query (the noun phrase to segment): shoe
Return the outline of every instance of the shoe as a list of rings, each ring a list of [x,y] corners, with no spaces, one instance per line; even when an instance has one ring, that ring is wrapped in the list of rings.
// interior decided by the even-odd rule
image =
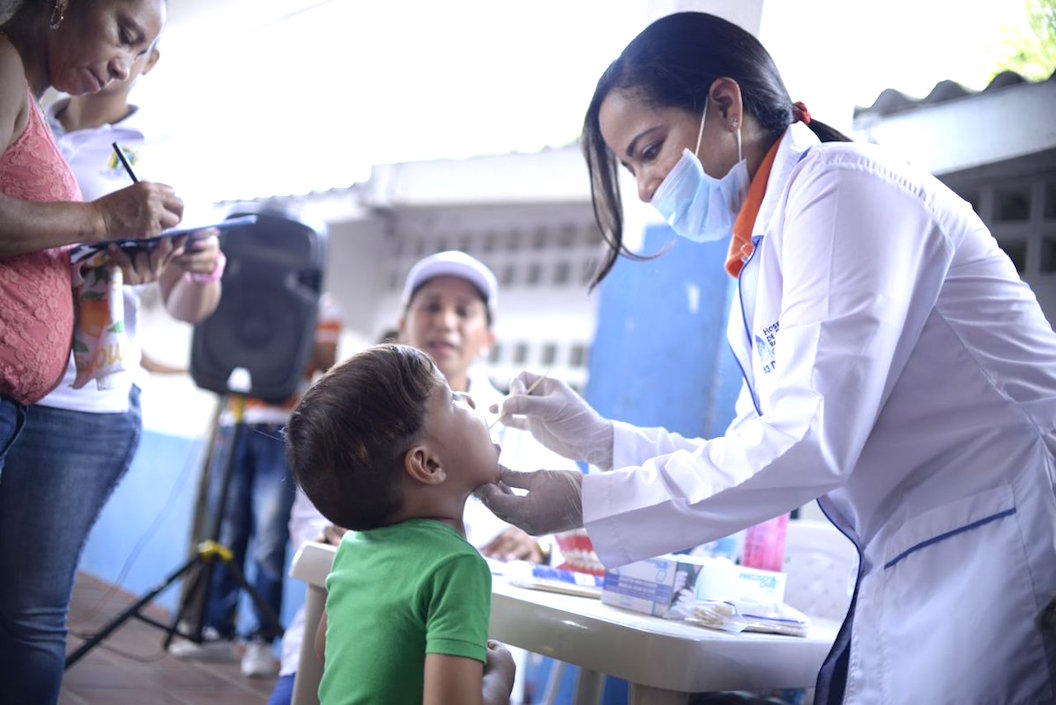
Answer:
[[[224,639],[213,627],[205,627],[202,631],[202,643],[197,643],[184,639],[175,640],[169,646],[168,651],[178,658],[188,660],[197,660],[217,662],[235,661],[238,656],[233,639]]]
[[[255,639],[246,643],[246,647],[241,660],[241,672],[248,677],[269,677],[278,674],[280,662],[275,658],[271,643]]]

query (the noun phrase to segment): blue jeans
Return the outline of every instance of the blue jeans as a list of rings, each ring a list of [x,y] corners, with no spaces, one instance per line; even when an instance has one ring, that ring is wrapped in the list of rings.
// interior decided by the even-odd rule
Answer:
[[[277,618],[281,608],[289,518],[295,495],[295,486],[285,461],[285,444],[280,435],[281,426],[277,424],[242,424],[237,447],[231,448],[235,427],[220,427],[213,455],[210,479],[210,504],[214,511],[219,502],[222,482],[230,452],[233,464],[218,541],[233,552],[235,565],[246,570],[247,548],[252,537],[253,550],[251,560],[255,573],[250,584]],[[235,619],[240,596],[239,586],[224,563],[216,563],[204,612],[203,625],[216,629],[222,638],[233,638],[236,630]],[[252,625],[245,637],[270,641],[281,636],[281,631],[271,626],[266,616],[254,604]]]
[[[20,435],[25,419],[25,407],[5,396],[0,395],[0,474],[3,467],[7,451]]]
[[[130,466],[141,432],[138,388],[132,388],[128,413],[95,414],[32,405],[25,410],[25,424],[20,436],[7,452],[0,476],[0,695],[5,702],[48,705],[58,700],[65,660],[66,621],[77,564],[86,539],[109,495]]]

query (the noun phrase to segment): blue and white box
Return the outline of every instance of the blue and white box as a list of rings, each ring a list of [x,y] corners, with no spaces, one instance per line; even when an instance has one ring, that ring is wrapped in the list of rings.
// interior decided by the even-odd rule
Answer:
[[[601,598],[604,603],[661,617],[682,617],[675,607],[678,603],[732,600],[744,600],[762,603],[783,603],[786,580],[785,573],[755,569],[737,565],[726,559],[676,554],[667,555],[636,562],[606,572]]]

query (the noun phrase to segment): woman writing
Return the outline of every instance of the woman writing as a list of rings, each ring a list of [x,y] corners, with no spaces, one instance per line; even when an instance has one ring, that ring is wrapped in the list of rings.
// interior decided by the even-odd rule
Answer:
[[[639,198],[654,205],[678,234],[697,241],[733,235],[726,270],[739,281],[727,334],[745,376],[735,418],[723,436],[706,440],[604,420],[564,386],[548,380],[525,396],[534,377],[522,374],[501,412],[555,450],[614,471],[583,476],[568,472],[503,473],[505,484],[530,490],[521,497],[491,486],[482,494],[495,513],[535,534],[584,525],[603,563],[614,566],[722,537],[816,499],[825,513],[860,549],[860,573],[849,614],[818,679],[818,703],[1047,703],[1056,701],[1056,640],[1036,620],[1056,590],[1056,339],[1033,294],[968,204],[926,173],[897,162],[870,146],[851,144],[791,100],[769,55],[752,35],[706,13],[680,13],[660,19],[635,38],[601,77],[586,116],[583,138],[598,221],[612,250],[597,279],[604,278],[623,246],[617,168],[620,163],[635,176]]]
[[[7,450],[0,482],[0,624],[17,626],[0,630],[0,682],[13,702],[52,702],[60,690],[66,655],[67,614],[78,562],[90,531],[112,492],[131,466],[142,432],[137,368],[140,356],[139,329],[140,282],[158,279],[160,296],[172,317],[194,324],[211,314],[220,299],[223,266],[217,237],[205,231],[196,235],[195,246],[178,255],[170,242],[154,246],[165,250],[140,251],[131,258],[115,253],[115,262],[125,261],[123,299],[126,344],[121,357],[126,371],[110,376],[105,390],[93,384],[74,389],[77,369],[71,358],[62,384],[37,402],[26,407],[21,432]],[[140,110],[127,99],[139,76],[148,73],[160,57],[155,41],[129,64],[125,75],[114,78],[101,90],[54,101],[47,111],[51,132],[86,198],[95,199],[127,187],[130,178],[116,158],[111,143],[118,141],[140,175],[161,173],[165,166],[148,146],[154,140]]]
[[[74,95],[97,91],[114,79],[127,77],[130,65],[148,50],[162,27],[165,0],[57,0],[49,2],[27,0],[0,30],[0,336],[5,341],[0,351],[0,465],[24,418],[24,406],[36,402],[57,385],[65,371],[70,349],[73,308],[68,244],[149,237],[179,223],[184,205],[169,186],[142,182],[89,203],[83,203],[74,177],[58,152],[36,101],[49,86]],[[150,266],[157,269],[179,249],[165,242],[152,253]]]
[[[128,79],[147,58],[164,20],[165,0],[60,0],[54,3],[26,1],[0,30],[0,302],[0,516],[8,520],[10,531],[0,531],[0,554],[4,568],[0,591],[0,691],[12,702],[53,703],[58,698],[65,655],[65,616],[76,558],[90,526],[70,517],[93,519],[105,495],[88,490],[106,485],[111,474],[91,475],[83,438],[66,431],[65,442],[51,442],[52,451],[68,454],[84,481],[61,487],[54,484],[58,465],[53,462],[12,464],[13,478],[3,471],[4,458],[26,423],[27,407],[37,402],[61,381],[69,360],[73,313],[69,244],[148,237],[180,222],[183,205],[168,186],[143,182],[84,204],[72,172],[61,157],[36,101],[49,86],[74,95],[96,92],[116,81]],[[184,263],[197,255],[178,258],[183,245],[166,240],[133,260],[114,250],[110,252],[128,284],[154,280],[169,262]],[[116,450],[102,461],[121,464],[123,455]]]

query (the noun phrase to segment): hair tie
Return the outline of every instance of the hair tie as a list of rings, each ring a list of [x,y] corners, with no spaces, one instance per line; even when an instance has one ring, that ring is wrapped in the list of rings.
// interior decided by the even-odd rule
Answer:
[[[803,124],[809,126],[811,119],[810,113],[809,111],[803,102],[794,102],[794,107],[798,113],[798,120],[803,122]]]

